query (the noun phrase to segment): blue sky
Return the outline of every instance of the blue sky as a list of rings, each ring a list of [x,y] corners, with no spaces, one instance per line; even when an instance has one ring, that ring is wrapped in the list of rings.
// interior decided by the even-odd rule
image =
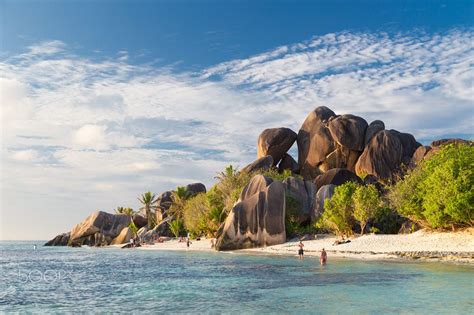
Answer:
[[[46,239],[67,230],[96,209],[109,211],[118,206],[138,207],[136,195],[148,190],[158,193],[199,180],[210,186],[216,173],[230,163],[241,167],[255,158],[257,135],[267,127],[288,127],[297,131],[307,114],[317,106],[326,105],[339,114],[354,113],[369,120],[382,119],[388,128],[412,133],[422,142],[453,135],[472,138],[473,122],[473,78],[472,27],[473,5],[467,1],[225,1],[0,1],[0,84],[2,129],[0,239]],[[23,222],[20,227],[12,222]]]

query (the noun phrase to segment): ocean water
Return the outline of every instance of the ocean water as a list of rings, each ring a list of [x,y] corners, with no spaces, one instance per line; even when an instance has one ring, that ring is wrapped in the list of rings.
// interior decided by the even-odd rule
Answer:
[[[229,253],[173,252],[115,249],[47,247],[38,246],[37,250],[33,251],[33,242],[0,242],[0,312],[62,313],[89,312],[118,312],[209,313],[273,314],[277,313],[306,314],[400,314],[471,314],[474,309],[474,267],[429,263],[385,262],[368,262],[329,258],[329,264],[322,268],[313,257],[300,261],[294,257],[282,257]]]

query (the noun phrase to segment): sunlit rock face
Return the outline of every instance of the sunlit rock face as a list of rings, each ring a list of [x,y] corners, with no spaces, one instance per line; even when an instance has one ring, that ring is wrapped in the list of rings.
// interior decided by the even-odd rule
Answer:
[[[368,125],[363,118],[350,114],[338,116],[328,108],[323,106],[317,108],[309,114],[300,128],[297,139],[299,156],[298,160],[301,175],[306,179],[313,179],[317,176],[333,168],[345,168],[354,171],[355,165],[361,153],[364,149],[365,141],[365,135]]]
[[[281,182],[272,180],[262,175],[257,175],[252,178],[249,183],[243,190],[238,201],[229,214],[223,226],[218,233],[217,250],[232,250],[266,246],[284,243],[286,239],[285,224],[285,187]]]
[[[265,129],[260,135],[258,139],[257,148],[257,158],[261,158],[268,155],[272,156],[273,160],[273,166],[276,166],[286,153],[289,150],[296,140],[297,136],[295,132],[288,128],[272,128],[268,129]]]
[[[98,211],[93,213],[82,222],[74,226],[72,230],[71,229],[69,244],[72,245],[81,245],[100,246],[109,245],[113,239],[117,237],[124,228],[129,226],[130,222],[130,216],[123,214],[112,214],[101,211]]]

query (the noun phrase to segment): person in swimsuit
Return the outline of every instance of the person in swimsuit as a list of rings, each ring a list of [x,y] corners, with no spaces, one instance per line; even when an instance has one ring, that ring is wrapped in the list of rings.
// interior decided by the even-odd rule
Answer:
[[[298,246],[299,246],[299,252],[298,250],[299,259],[304,259],[304,248],[303,250],[304,245],[302,241],[300,239],[300,242]]]
[[[189,235],[186,239],[186,244],[188,249],[189,248],[191,243],[192,243],[190,240]]]
[[[321,252],[320,260],[320,264],[323,265],[325,265],[327,261],[327,254],[324,248],[323,248]]]

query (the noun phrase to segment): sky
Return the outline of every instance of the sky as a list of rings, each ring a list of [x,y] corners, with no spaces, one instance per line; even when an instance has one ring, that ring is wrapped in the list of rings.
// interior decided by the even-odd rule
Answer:
[[[259,133],[269,127],[288,127],[297,132],[307,114],[317,106],[326,105],[339,114],[351,113],[362,116],[369,121],[382,119],[388,128],[412,133],[422,143],[445,137],[473,138],[473,1],[106,1],[21,1],[0,0],[0,64],[1,178],[0,239],[30,239],[45,240],[67,231],[95,210],[111,211],[118,206],[138,207],[137,195],[149,190],[158,193],[194,182],[203,182],[210,188],[217,172],[231,164],[242,167],[256,158],[256,144]]]

